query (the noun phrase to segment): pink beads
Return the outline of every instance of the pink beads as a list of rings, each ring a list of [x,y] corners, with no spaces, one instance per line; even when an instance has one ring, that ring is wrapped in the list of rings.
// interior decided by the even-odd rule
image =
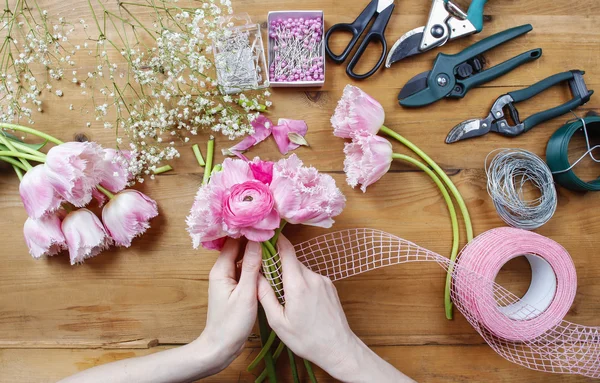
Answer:
[[[324,81],[323,39],[323,26],[321,17],[309,18],[300,17],[296,18],[288,17],[270,21],[268,33],[272,47],[273,57],[269,70],[269,78],[273,82]]]

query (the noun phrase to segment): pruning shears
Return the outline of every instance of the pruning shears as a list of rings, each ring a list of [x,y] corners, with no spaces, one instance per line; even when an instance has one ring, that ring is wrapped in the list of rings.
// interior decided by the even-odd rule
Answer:
[[[425,52],[432,49],[443,45],[448,41],[480,32],[483,28],[483,10],[487,0],[473,0],[467,12],[462,11],[456,4],[449,0],[433,0],[429,18],[426,26],[419,27],[412,30],[403,35],[392,47],[387,56],[386,63],[387,68],[406,57]]]

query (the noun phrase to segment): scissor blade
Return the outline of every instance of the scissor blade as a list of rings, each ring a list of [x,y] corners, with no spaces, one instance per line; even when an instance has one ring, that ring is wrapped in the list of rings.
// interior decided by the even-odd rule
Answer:
[[[420,27],[412,30],[403,35],[400,39],[397,40],[388,53],[385,65],[387,69],[394,63],[399,61],[407,57],[421,53],[419,48],[423,35],[424,27]]]
[[[405,84],[400,93],[397,99],[401,100],[406,98],[427,88],[427,81],[430,71],[426,71],[419,74],[415,76]]]
[[[482,120],[478,119],[473,119],[471,120],[467,120],[459,124],[452,129],[447,136],[445,142],[449,144],[462,140],[475,137],[482,136],[490,131],[489,125],[483,125]]]
[[[377,8],[377,12],[380,13],[384,12],[382,11],[384,10],[394,3],[394,0],[378,0]]]

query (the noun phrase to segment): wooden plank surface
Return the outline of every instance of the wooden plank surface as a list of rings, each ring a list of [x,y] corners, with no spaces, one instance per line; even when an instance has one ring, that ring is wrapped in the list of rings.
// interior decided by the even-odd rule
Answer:
[[[207,277],[217,253],[192,250],[184,221],[202,176],[189,146],[181,147],[182,158],[172,164],[176,169],[142,185],[141,189],[159,202],[161,216],[152,222],[152,229],[129,249],[108,251],[78,267],[71,267],[65,255],[35,262],[27,253],[20,231],[26,216],[17,192],[18,181],[8,170],[0,172],[0,244],[0,382],[50,382],[77,371],[114,360],[144,354],[191,341],[204,329]],[[417,144],[446,170],[463,194],[471,212],[476,234],[502,225],[486,192],[483,162],[489,151],[501,147],[522,147],[543,156],[547,140],[570,116],[558,118],[514,140],[494,135],[450,146],[442,142],[453,125],[468,118],[484,117],[494,99],[503,93],[531,84],[555,73],[571,69],[585,69],[587,85],[592,89],[600,85],[599,17],[593,11],[596,1],[552,2],[494,0],[485,7],[489,19],[481,35],[466,38],[383,70],[358,85],[378,99],[386,110],[386,124]],[[459,314],[453,322],[444,319],[442,301],[444,272],[435,264],[412,264],[382,269],[336,283],[352,329],[387,360],[412,377],[425,382],[586,382],[586,378],[544,374],[511,364],[494,353]],[[309,127],[307,138],[312,146],[295,151],[305,162],[333,175],[348,199],[348,209],[338,218],[335,229],[369,227],[385,230],[447,256],[451,239],[449,218],[441,196],[425,175],[404,164],[394,163],[391,172],[364,194],[345,185],[342,164],[343,140],[332,137],[329,119],[346,83],[352,83],[342,68],[328,61],[326,87],[308,90],[273,89],[272,118],[306,119]],[[469,93],[464,100],[444,100],[428,108],[409,110],[397,106],[396,95],[408,78],[429,68],[437,52],[453,53],[486,36],[523,23],[533,23],[534,32],[486,55],[491,65],[538,46],[544,49],[544,57]],[[600,327],[600,269],[596,252],[600,219],[595,211],[600,195],[575,193],[559,188],[559,207],[553,220],[537,231],[558,241],[573,255],[578,273],[578,296],[566,319],[578,323]],[[115,134],[78,109],[86,105],[86,97],[74,91],[60,99],[48,98],[43,118],[38,116],[36,126],[67,141],[81,134],[110,147]],[[300,5],[290,0],[235,0],[236,12],[248,12],[256,22],[265,23],[268,10],[324,9],[327,26],[353,20],[366,4],[367,0],[305,1]],[[403,33],[426,22],[430,1],[399,0],[386,34],[390,45]],[[243,370],[259,344],[253,334],[243,355],[212,381],[252,381],[252,376]],[[555,106],[570,98],[565,85],[518,106],[522,116]],[[514,292],[525,292],[529,270],[525,262],[510,263],[498,280]],[[42,1],[49,12],[69,13],[70,17],[90,19],[86,2]],[[294,228],[286,232],[295,243],[325,232],[317,228]],[[250,153],[272,160],[280,157],[273,142],[267,141]],[[581,173],[596,178],[598,170],[591,161],[584,162]],[[579,113],[600,108],[600,98],[593,98]],[[77,62],[82,72],[94,64],[83,55]],[[218,136],[217,148],[226,148],[232,143]],[[208,134],[202,134],[192,140],[204,146]],[[66,111],[71,102],[77,111]],[[396,144],[397,151],[408,152]],[[279,375],[286,377],[285,366]]]

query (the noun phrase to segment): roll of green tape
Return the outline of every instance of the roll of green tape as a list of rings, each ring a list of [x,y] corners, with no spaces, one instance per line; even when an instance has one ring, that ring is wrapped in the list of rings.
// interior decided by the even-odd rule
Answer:
[[[569,169],[571,165],[568,158],[568,150],[569,144],[574,134],[584,126],[581,118],[564,125],[555,132],[551,137],[547,145],[546,152],[546,162],[553,173],[554,179],[559,185],[572,190],[581,191],[600,191],[600,178],[590,182],[586,182],[576,176],[573,170],[563,171]],[[596,129],[600,129],[600,116],[588,116],[583,119],[588,132]]]

